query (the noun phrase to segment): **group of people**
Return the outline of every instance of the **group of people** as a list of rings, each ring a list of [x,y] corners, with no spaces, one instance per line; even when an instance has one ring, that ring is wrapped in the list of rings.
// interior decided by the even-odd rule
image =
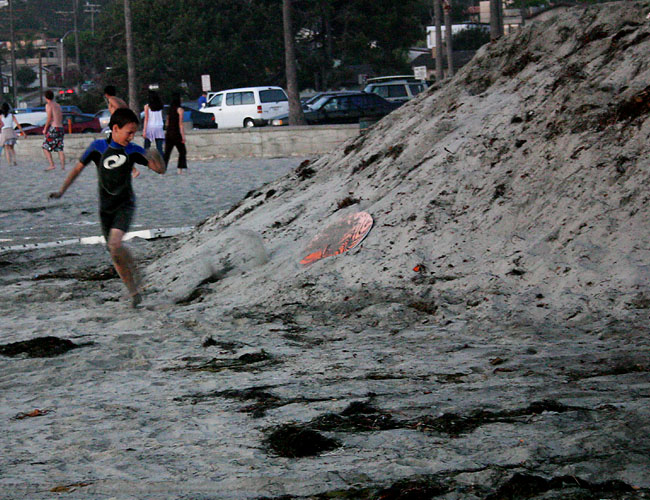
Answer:
[[[183,121],[184,110],[181,106],[180,94],[176,93],[172,97],[166,123],[163,117],[163,103],[157,91],[149,90],[148,102],[144,107],[144,119],[142,135],[144,139],[144,149],[148,150],[153,143],[167,164],[175,147],[178,152],[178,173],[187,172],[187,152],[185,144],[185,131]],[[64,136],[63,115],[61,107],[55,100],[52,90],[47,90],[44,94],[46,104],[45,108],[47,116],[43,131],[44,139],[42,147],[48,166],[45,171],[56,169],[52,153],[58,153],[61,169],[65,171]],[[17,165],[15,149],[14,149],[18,136],[14,128],[14,123],[24,136],[24,131],[7,103],[3,103],[0,109],[0,154],[4,148],[8,165]],[[104,95],[111,115],[118,109],[128,107],[125,101],[116,96],[115,86],[108,85],[104,90]],[[134,178],[139,175],[139,171],[134,168],[133,173]]]

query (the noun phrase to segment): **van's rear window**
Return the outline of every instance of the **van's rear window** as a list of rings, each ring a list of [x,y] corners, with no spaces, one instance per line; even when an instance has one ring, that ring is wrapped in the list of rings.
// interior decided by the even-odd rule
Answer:
[[[261,103],[266,103],[288,101],[286,94],[282,90],[278,89],[271,89],[269,90],[263,90],[259,92],[260,98]]]

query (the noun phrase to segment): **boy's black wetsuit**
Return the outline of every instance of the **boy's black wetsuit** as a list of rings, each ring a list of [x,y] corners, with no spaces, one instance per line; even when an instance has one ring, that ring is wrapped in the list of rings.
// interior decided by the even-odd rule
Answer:
[[[108,234],[111,228],[119,229],[127,233],[135,211],[135,195],[132,188],[131,179],[132,168],[135,163],[143,165],[148,164],[144,149],[131,143],[125,147],[118,144],[111,140],[98,139],[91,144],[79,160],[85,165],[92,161],[96,164],[98,176],[100,219],[104,236],[108,241]]]

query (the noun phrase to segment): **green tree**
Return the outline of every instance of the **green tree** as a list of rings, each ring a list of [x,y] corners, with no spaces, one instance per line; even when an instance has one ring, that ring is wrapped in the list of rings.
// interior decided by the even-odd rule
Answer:
[[[252,85],[286,85],[283,35],[282,0],[131,0],[135,57],[141,98],[150,83],[158,83],[162,97],[167,99],[174,90],[185,91],[187,97],[194,98],[200,93],[201,74],[210,74],[213,90]],[[408,47],[423,37],[424,28],[422,24],[423,0],[294,0],[294,30],[299,87],[335,87],[351,79],[351,75],[346,75],[347,68],[368,63],[378,75],[409,70],[405,55]],[[105,81],[116,85],[121,96],[125,97],[127,85],[126,76],[124,20],[121,1],[107,4],[95,21],[95,38],[82,36],[82,61],[93,60],[97,71],[104,73]]]
[[[37,78],[37,74],[29,67],[24,66],[17,69],[16,77],[17,81],[21,87],[25,88],[34,82]]]

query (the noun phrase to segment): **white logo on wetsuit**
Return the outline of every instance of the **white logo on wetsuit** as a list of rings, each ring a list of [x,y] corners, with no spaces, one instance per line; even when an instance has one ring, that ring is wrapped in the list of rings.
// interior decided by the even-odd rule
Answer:
[[[107,157],[103,162],[103,167],[109,170],[117,168],[125,164],[127,160],[127,156],[121,154],[115,155]]]

